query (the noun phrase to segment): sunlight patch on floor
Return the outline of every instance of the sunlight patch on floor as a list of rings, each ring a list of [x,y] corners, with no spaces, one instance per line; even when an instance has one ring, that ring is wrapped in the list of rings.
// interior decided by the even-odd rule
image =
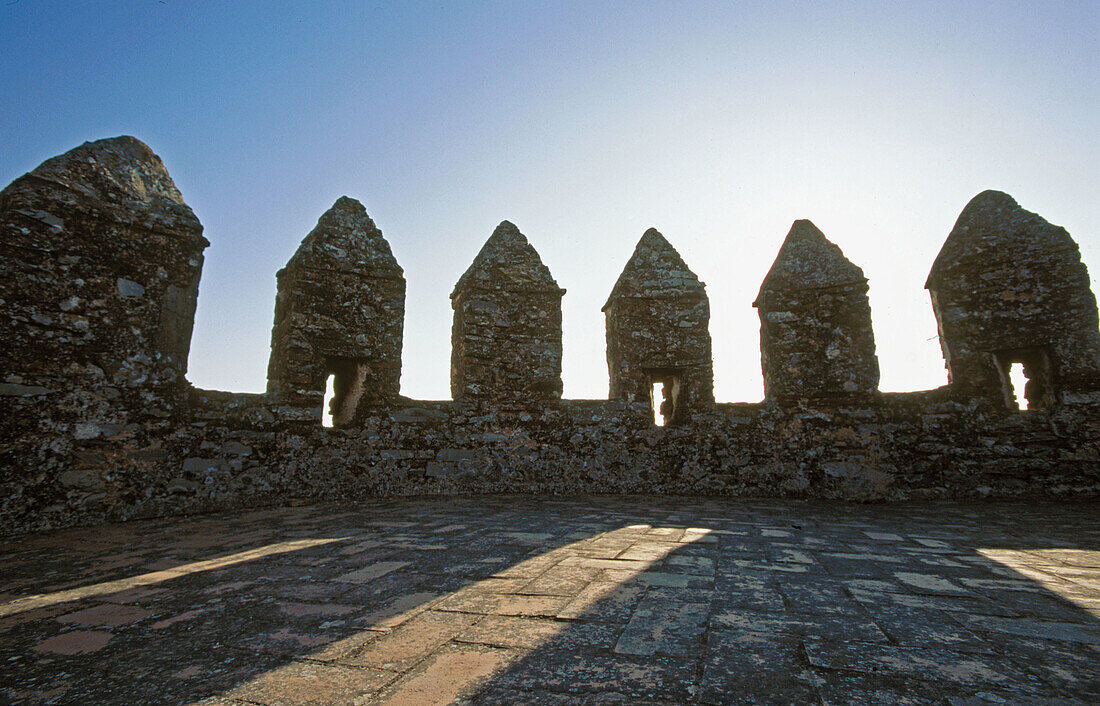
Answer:
[[[51,593],[28,596],[0,604],[0,618],[31,610],[67,602],[119,592],[141,586],[145,586],[194,573],[216,569],[277,554],[301,550],[350,539],[346,537],[333,538],[307,539],[281,542],[250,550],[212,559],[184,564],[173,568]]]
[[[654,528],[647,525],[631,525],[623,530],[645,528],[650,532],[614,554],[615,558],[600,558],[587,555],[601,538],[614,538],[616,531],[600,533],[503,567],[491,577],[474,582],[446,595],[419,594],[424,600],[414,605],[401,599],[366,618],[362,631],[294,659],[309,662],[330,662],[338,660],[380,671],[394,670],[383,704],[447,704],[467,688],[523,659],[527,654],[575,625],[569,618],[577,617],[630,581],[653,579],[659,584],[668,575],[650,570],[679,548],[706,538],[711,531],[706,528]],[[615,579],[596,581],[575,596],[554,596],[524,588],[554,573],[588,568],[612,575]],[[228,698],[244,698],[258,691],[280,693],[283,679],[296,679],[297,662],[266,672],[219,695]],[[409,663],[400,668],[384,660],[389,659],[417,663],[431,659],[429,666],[410,671]],[[526,620],[522,634],[509,634],[510,621],[517,627]],[[562,605],[547,616],[544,605],[556,602]],[[666,540],[658,533],[681,534],[679,540]],[[486,637],[483,643],[474,628],[480,624]],[[538,620],[537,629],[531,629],[530,620]],[[442,643],[453,645],[440,651]]]
[[[1090,597],[1085,590],[1100,587],[1100,551],[1061,548],[1016,550],[999,548],[995,549],[978,549],[977,553],[1011,570],[1003,575],[1018,574],[1040,585],[1045,589],[1078,606],[1095,614],[1100,610],[1100,602]]]

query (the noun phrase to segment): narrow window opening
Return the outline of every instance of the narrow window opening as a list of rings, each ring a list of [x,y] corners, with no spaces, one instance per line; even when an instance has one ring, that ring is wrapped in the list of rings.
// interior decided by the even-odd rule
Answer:
[[[666,421],[662,411],[664,396],[664,390],[667,388],[663,382],[654,382],[651,388],[651,404],[655,426],[665,426]]]
[[[663,427],[675,422],[677,418],[680,388],[678,374],[665,370],[657,370],[648,372],[650,401],[655,425]]]
[[[1026,387],[1028,383],[1028,379],[1024,372],[1024,367],[1022,363],[1012,363],[1009,374],[1010,386],[1014,394],[1015,403],[1018,410],[1029,410],[1029,402],[1025,394]]]
[[[334,377],[333,373],[326,376],[326,384],[322,408],[322,427],[333,427],[332,402],[335,396],[334,387]]]
[[[994,357],[1000,375],[1004,400],[1007,407],[1014,410],[1028,411],[1051,408],[1057,401],[1054,368],[1050,357],[1045,349],[1036,347],[995,352]]]
[[[324,401],[323,426],[340,427],[348,425],[353,421],[360,403],[366,391],[365,380],[368,373],[368,367],[365,361],[355,359],[331,358],[327,363],[329,372]]]

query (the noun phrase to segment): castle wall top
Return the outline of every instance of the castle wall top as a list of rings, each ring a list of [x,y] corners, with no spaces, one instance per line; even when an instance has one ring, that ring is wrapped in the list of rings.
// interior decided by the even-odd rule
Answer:
[[[63,154],[47,160],[30,172],[15,180],[0,193],[0,208],[7,210],[33,209],[47,203],[56,208],[94,215],[98,219],[112,220],[122,224],[159,232],[198,238],[202,248],[210,244],[201,237],[203,227],[176,187],[160,158],[145,144],[129,135],[85,143]]]
[[[301,267],[380,277],[401,278],[403,271],[382,234],[359,201],[343,195],[320,218],[315,228],[305,237],[297,250],[287,264],[288,269]]]
[[[565,290],[559,287],[537,252],[515,225],[506,220],[500,223],[481,249],[470,266],[457,282],[451,296],[453,300],[465,291],[476,289],[494,289],[507,291],[554,292],[564,294]]]
[[[675,249],[656,229],[650,228],[643,235],[613,288],[603,308],[605,312],[616,299],[628,297],[655,298],[705,297],[705,286],[689,268]]]

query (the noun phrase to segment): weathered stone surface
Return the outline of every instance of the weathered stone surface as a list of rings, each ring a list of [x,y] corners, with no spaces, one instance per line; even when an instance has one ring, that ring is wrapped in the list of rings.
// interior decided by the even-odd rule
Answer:
[[[454,399],[467,399],[485,405],[523,406],[560,398],[562,392],[561,371],[561,298],[565,291],[559,287],[535,250],[514,224],[504,220],[495,230],[456,285],[451,296],[454,318],[452,337],[451,389]]]
[[[607,330],[607,354],[610,382],[610,398],[657,408],[667,422],[683,423],[694,412],[713,408],[713,372],[709,317],[709,304],[704,285],[689,268],[669,242],[656,230],[651,228],[645,232],[615,285],[604,308]],[[653,399],[655,385],[664,393],[661,399]]]
[[[280,276],[269,394],[247,394],[189,389],[183,377],[203,241],[199,226],[151,151],[130,137],[86,145],[44,165],[0,192],[0,364],[0,533],[314,500],[359,501],[370,497],[467,493],[653,493],[853,500],[1085,497],[1100,495],[1100,381],[1088,371],[1097,335],[1094,299],[1069,236],[998,197],[963,217],[930,279],[950,361],[961,366],[949,386],[928,392],[875,394],[876,369],[864,275],[808,222],[796,223],[760,292],[767,398],[763,404],[712,404],[707,301],[703,286],[657,231],[646,232],[606,305],[612,400],[561,400],[561,291],[531,246],[512,224],[502,223],[454,290],[454,402],[415,401],[398,396],[404,280],[391,252],[360,204],[345,197],[326,213]],[[984,322],[1000,322],[1046,354],[1022,362],[1049,366],[1055,385],[1047,403],[1024,414],[966,382],[980,361],[957,342],[1004,353]],[[594,571],[605,585],[632,579],[650,547],[636,547],[636,561],[580,566],[530,589],[549,596]],[[644,375],[670,369],[680,374],[679,410],[667,428],[655,429]],[[722,567],[681,561],[646,576],[647,585],[666,589],[723,584]],[[858,552],[840,552],[822,558],[833,569],[858,565],[869,581],[899,570],[858,561]],[[336,429],[321,428],[319,409],[326,374],[337,377]],[[1004,246],[1028,262],[1009,291],[996,283],[1010,268]],[[805,572],[805,551],[776,553],[777,572]],[[762,610],[782,600],[762,587],[751,601],[729,608]],[[994,309],[996,303],[1037,295],[1023,309]],[[812,608],[813,601],[788,590],[785,600]],[[971,601],[967,593],[928,597]],[[644,642],[648,626],[638,623],[635,638]],[[582,608],[561,606],[555,614],[572,615]],[[1002,261],[995,272],[973,268]]]
[[[45,162],[0,191],[0,390],[0,517],[6,517],[14,506],[34,513],[59,504],[58,512],[101,512],[119,492],[110,456],[103,456],[104,483],[90,481],[99,475],[91,469],[75,483],[72,466],[81,451],[99,452],[94,446],[186,415],[187,390],[186,369],[204,247],[201,225],[182,198],[161,161],[146,145],[129,136],[87,143]]]
[[[279,275],[269,374],[268,392],[291,405],[320,410],[328,375],[333,375],[334,398],[331,403],[334,425],[350,424],[360,406],[385,405],[399,395],[404,314],[405,284],[403,273],[384,238],[359,201],[343,196],[321,218]]]
[[[1095,704],[1100,698],[1100,633],[1095,616],[1100,595],[1100,536],[1095,503],[930,503],[885,506],[658,496],[543,498],[511,495],[383,500],[148,521],[0,540],[0,701],[17,703],[324,704],[632,704],[642,705],[767,703],[864,704]],[[925,587],[940,582],[972,587],[967,596],[931,594]],[[854,558],[843,564],[831,559],[841,547]]]
[[[879,374],[870,311],[867,281],[861,269],[855,265],[808,220],[796,220],[792,226],[754,302],[760,313],[762,364],[766,399],[784,403],[807,399],[838,398],[851,400],[870,397],[878,390]]]
[[[964,209],[934,262],[925,286],[930,291],[951,386],[962,395],[980,396],[1013,409],[1017,407],[1007,369],[1014,363],[1022,363],[1030,384],[1026,394],[1031,407],[1048,407],[1056,404],[1093,403],[1100,383],[1100,336],[1095,298],[1076,243],[1065,230],[1020,207],[1009,195],[994,190],[978,194]]]
[[[5,312],[0,321],[0,371],[24,377],[24,384],[46,384],[47,380],[66,380],[65,389],[114,386],[137,408],[140,390],[156,396],[160,405],[178,405],[186,393],[185,373],[205,241],[199,221],[185,203],[160,160],[146,145],[129,136],[89,142],[46,162],[0,191],[0,257],[4,261],[0,292]]]

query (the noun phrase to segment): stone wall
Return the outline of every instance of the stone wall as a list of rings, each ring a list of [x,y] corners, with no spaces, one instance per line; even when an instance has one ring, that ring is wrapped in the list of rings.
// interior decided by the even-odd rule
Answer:
[[[805,399],[833,399],[839,402],[868,398],[878,390],[879,374],[868,296],[868,284],[861,269],[853,263],[808,220],[799,220],[794,223],[762,285],[754,306],[758,308],[761,322],[761,349],[766,399],[783,402]]]
[[[359,202],[343,196],[320,219],[316,228],[306,237],[285,268],[279,271],[269,368],[268,393],[283,402],[302,407],[318,407],[322,404],[328,376],[333,376],[332,414],[339,424],[351,423],[360,404],[367,406],[389,403],[399,395],[405,295],[403,272],[382,235]]]
[[[454,399],[475,400],[484,405],[500,407],[520,407],[560,398],[562,393],[561,368],[562,352],[561,299],[565,291],[559,287],[535,250],[514,224],[504,220],[495,230],[456,285],[451,296],[454,318],[452,338],[451,391]]]
[[[693,412],[710,409],[714,405],[711,338],[708,330],[710,311],[704,285],[689,268],[669,242],[652,227],[644,234],[616,283],[603,309],[606,319],[610,398],[656,406],[665,424],[687,420]],[[661,399],[654,399],[654,391],[661,389]]]
[[[79,524],[302,501],[452,493],[654,493],[814,498],[844,501],[1095,496],[1100,494],[1100,386],[1091,372],[1100,365],[1095,303],[1073,241],[1059,228],[1052,253],[1043,250],[1053,227],[999,194],[1000,211],[981,210],[983,253],[1027,243],[1029,256],[1043,268],[968,270],[965,243],[946,246],[929,281],[952,373],[951,384],[929,392],[881,394],[863,274],[808,222],[797,222],[761,291],[762,345],[768,397],[759,404],[713,404],[706,292],[669,243],[654,230],[645,234],[606,307],[612,388],[609,400],[560,400],[560,289],[519,230],[505,221],[455,289],[455,401],[416,401],[397,396],[404,290],[402,271],[359,202],[343,198],[324,216],[280,277],[268,394],[242,394],[191,389],[183,377],[202,251],[201,229],[153,152],[132,137],[87,144],[47,162],[0,193],[0,307],[0,533],[11,533]],[[654,423],[654,400],[643,392],[662,371],[672,371],[691,392],[663,427]],[[997,372],[1014,360],[1029,367],[1036,404],[1019,411]],[[321,426],[321,386],[326,376],[345,377],[333,427]],[[986,320],[1020,333],[1021,341],[989,338]],[[340,290],[326,299],[324,281]]]

